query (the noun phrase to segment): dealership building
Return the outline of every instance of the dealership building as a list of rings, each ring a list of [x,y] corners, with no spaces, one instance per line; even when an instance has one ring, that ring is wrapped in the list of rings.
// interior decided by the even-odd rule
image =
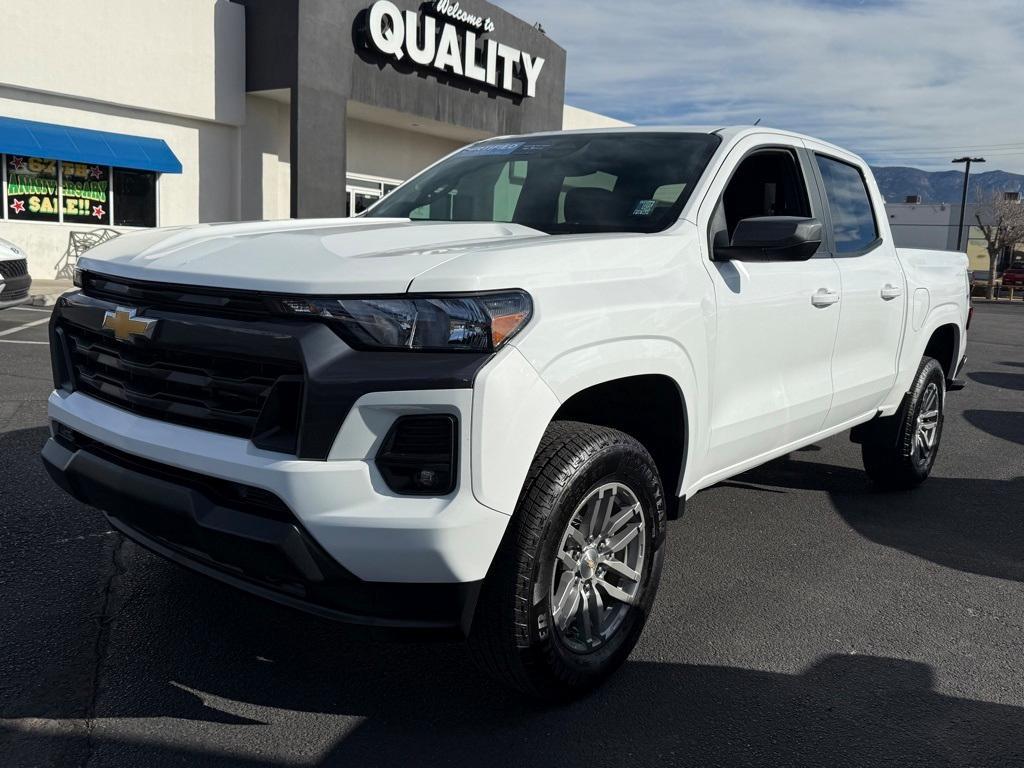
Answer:
[[[143,228],[241,220],[347,216],[358,212],[427,165],[469,142],[496,135],[623,124],[564,104],[566,53],[530,20],[522,20],[483,0],[179,0],[170,3],[115,0],[87,4],[54,0],[44,20],[36,3],[16,3],[4,11],[6,38],[0,75],[0,150],[3,211],[0,235],[25,249],[35,278],[52,278],[67,267],[74,240]]]

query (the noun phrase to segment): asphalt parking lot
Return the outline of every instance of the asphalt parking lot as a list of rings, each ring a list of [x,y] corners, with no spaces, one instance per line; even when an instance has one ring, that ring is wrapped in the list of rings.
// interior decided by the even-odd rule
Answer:
[[[316,765],[605,766],[677,765],[1021,766],[1024,759],[1024,312],[1018,306],[978,305],[970,340],[967,390],[950,395],[942,447],[933,477],[915,493],[873,493],[860,470],[859,449],[841,435],[710,489],[691,500],[685,517],[670,526],[669,557],[653,618],[630,661],[608,685],[587,699],[563,708],[543,709],[510,695],[474,671],[460,644],[383,638],[267,604],[170,565],[112,533],[99,513],[76,503],[51,484],[37,456],[47,432],[45,401],[51,387],[44,311],[19,309],[0,314],[0,766]]]

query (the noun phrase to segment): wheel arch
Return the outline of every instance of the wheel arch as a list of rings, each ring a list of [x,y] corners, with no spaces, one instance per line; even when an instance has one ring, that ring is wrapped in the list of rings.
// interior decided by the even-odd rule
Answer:
[[[943,369],[947,383],[954,378],[959,361],[960,347],[960,328],[956,323],[946,322],[935,327],[929,335],[922,354],[935,359],[939,362]]]
[[[678,496],[687,476],[687,463],[692,461],[698,433],[697,398],[701,392],[690,357],[677,341],[659,337],[635,337],[611,340],[567,351],[545,366],[538,365],[513,346],[502,352],[497,360],[478,375],[475,385],[472,433],[472,466],[474,495],[482,503],[506,514],[513,513],[534,456],[548,426],[555,418],[575,418],[617,428],[634,435],[654,453],[667,495]],[[673,439],[646,423],[636,424],[622,418],[608,418],[596,405],[604,395],[616,397],[620,403],[651,393],[678,414],[681,435]],[[653,421],[660,415],[654,407],[645,409]],[[670,459],[673,447],[678,447],[676,461]],[[666,428],[670,421],[660,417]],[[677,504],[669,504],[672,513]]]
[[[646,448],[653,458],[667,495],[677,495],[685,468],[688,448],[688,418],[685,398],[677,382],[666,374],[638,374],[607,380],[593,384],[577,392],[564,401],[552,417],[552,421],[563,420],[579,421],[619,430],[635,438]],[[676,516],[677,505],[669,503],[669,517]]]
[[[963,346],[962,317],[960,308],[950,302],[932,308],[921,328],[905,341],[896,382],[880,409],[881,415],[889,416],[895,413],[912,383],[923,356],[935,356],[942,366],[947,383],[955,376]]]

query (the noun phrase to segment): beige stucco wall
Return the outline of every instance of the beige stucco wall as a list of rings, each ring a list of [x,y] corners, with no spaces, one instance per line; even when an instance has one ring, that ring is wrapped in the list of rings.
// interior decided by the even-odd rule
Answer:
[[[243,220],[290,218],[290,104],[251,94],[246,99],[246,124],[240,129],[241,151],[241,216]]]
[[[5,34],[0,56],[0,84],[43,93],[69,95],[83,99],[206,120],[239,124],[244,118],[244,7],[228,0],[106,0],[87,2],[76,0],[35,0],[31,2],[4,1],[0,13]]]
[[[365,174],[400,180],[405,180],[442,157],[463,146],[466,142],[419,133],[390,126],[366,122],[350,118],[347,122],[347,172]]]
[[[629,126],[633,124],[566,104],[563,109],[563,130],[584,129]]]
[[[68,0],[37,0],[33,2],[3,3],[2,22],[9,33],[0,52],[0,115],[37,121],[164,139],[183,164],[183,174],[162,174],[158,186],[158,225],[165,226],[237,219],[240,215],[240,151],[238,126],[245,121],[244,7],[228,0],[107,0],[85,3]],[[71,231],[91,229],[87,226],[0,221],[0,236],[15,242],[29,253],[30,270],[36,278],[52,278]],[[75,66],[74,54],[82,55],[83,66]]]
[[[182,163],[185,172],[181,174],[162,174],[158,183],[158,225],[166,226],[238,219],[240,215],[239,132],[235,126],[149,113],[138,110],[96,104],[43,94],[35,94],[0,87],[0,114],[11,117],[164,139]],[[51,278],[55,275],[54,265],[66,247],[70,230],[90,228],[51,223],[0,220],[0,235],[28,251],[31,273],[38,278]]]

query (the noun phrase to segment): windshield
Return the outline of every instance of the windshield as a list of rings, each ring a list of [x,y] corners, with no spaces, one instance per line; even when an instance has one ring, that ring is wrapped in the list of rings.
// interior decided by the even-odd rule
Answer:
[[[601,134],[563,134],[488,141],[467,147],[393,191],[366,213],[366,217],[392,217],[431,221],[477,221],[517,223],[553,234],[591,232],[653,232],[663,230],[677,219],[696,182],[720,142],[719,136],[707,134],[622,132]]]

